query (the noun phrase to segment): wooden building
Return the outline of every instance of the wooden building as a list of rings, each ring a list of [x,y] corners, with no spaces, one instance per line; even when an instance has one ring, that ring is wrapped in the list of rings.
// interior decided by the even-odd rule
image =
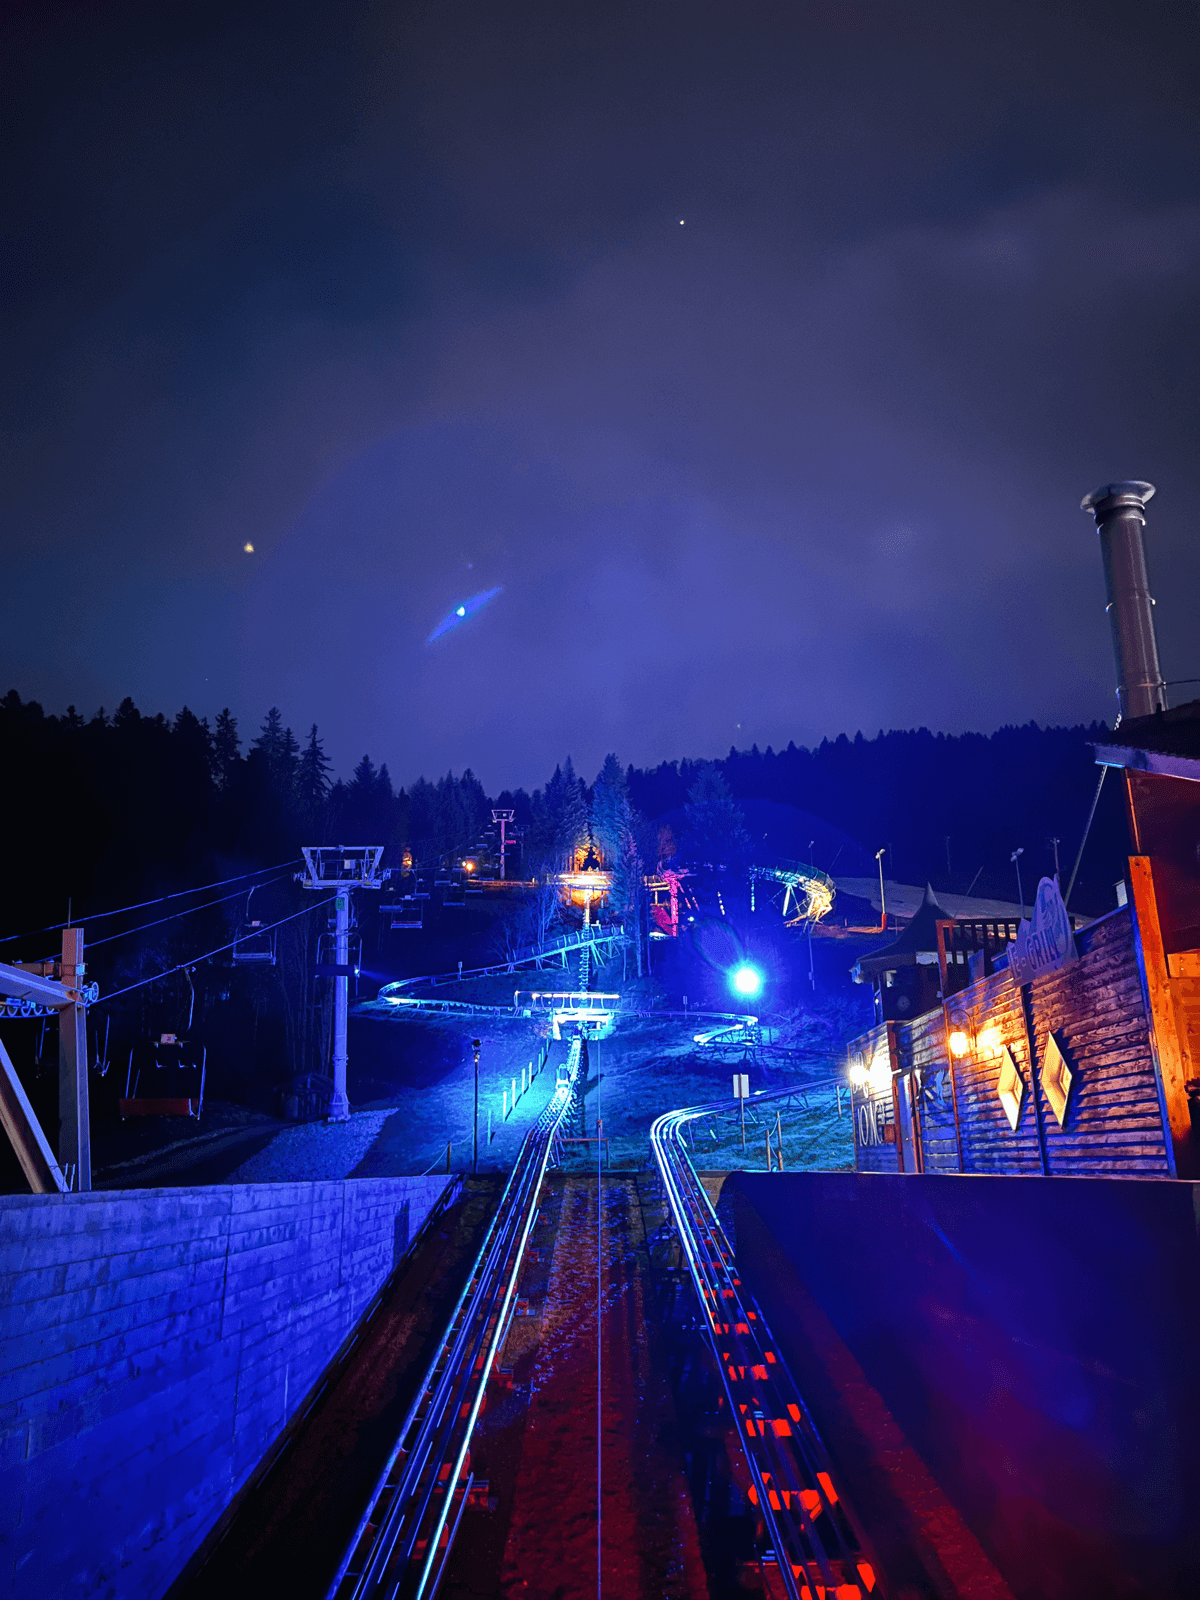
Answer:
[[[937,919],[940,998],[921,1015],[887,1017],[849,1047],[857,1169],[863,1171],[1200,1177],[1200,701],[1189,706],[1126,722],[1096,749],[1098,763],[1122,773],[1134,853],[1129,858],[1129,903],[1076,933],[1077,961],[1018,985],[1005,967],[999,940],[965,938],[947,919]]]

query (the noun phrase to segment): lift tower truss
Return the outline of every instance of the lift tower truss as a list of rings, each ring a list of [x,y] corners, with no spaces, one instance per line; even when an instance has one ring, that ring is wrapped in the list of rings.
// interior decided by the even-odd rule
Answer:
[[[329,1108],[329,1121],[346,1121],[350,1114],[347,1087],[347,1035],[348,985],[351,969],[349,956],[350,896],[355,888],[379,890],[390,875],[390,870],[381,868],[384,846],[338,846],[301,847],[307,870],[296,877],[306,890],[335,890],[335,963],[332,971],[334,986],[334,1022],[332,1052],[332,1077],[335,1085]]]

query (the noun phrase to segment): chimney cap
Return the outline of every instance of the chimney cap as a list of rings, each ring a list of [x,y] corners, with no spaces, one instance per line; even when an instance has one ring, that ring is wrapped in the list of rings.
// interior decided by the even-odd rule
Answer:
[[[1155,486],[1148,482],[1135,480],[1107,484],[1085,496],[1081,502],[1081,510],[1093,512],[1098,525],[1115,510],[1131,508],[1139,511],[1144,510],[1145,503],[1155,494]]]

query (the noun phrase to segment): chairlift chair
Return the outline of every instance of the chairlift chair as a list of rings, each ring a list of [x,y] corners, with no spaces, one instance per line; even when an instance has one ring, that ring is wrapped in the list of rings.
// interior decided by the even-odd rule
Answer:
[[[467,878],[464,872],[459,871],[454,874],[446,889],[443,903],[448,908],[461,908],[465,906]]]
[[[332,930],[319,935],[317,948],[316,971],[317,975],[331,975],[330,970],[336,966],[336,934]],[[356,928],[350,928],[347,939],[347,960],[346,965],[352,969],[352,975],[357,978],[361,968],[362,943],[361,932]]]
[[[423,926],[423,904],[414,897],[402,901],[391,908],[391,920],[390,925],[392,929],[407,929],[420,930]]]
[[[253,920],[242,924],[240,933],[232,948],[231,957],[233,963],[239,965],[275,965],[277,957],[277,929],[264,929],[261,920]]]
[[[199,1120],[202,1111],[206,1078],[207,1047],[197,1047],[171,1033],[162,1033],[134,1046],[129,1055],[125,1096],[117,1100],[121,1120],[133,1116],[185,1116]]]

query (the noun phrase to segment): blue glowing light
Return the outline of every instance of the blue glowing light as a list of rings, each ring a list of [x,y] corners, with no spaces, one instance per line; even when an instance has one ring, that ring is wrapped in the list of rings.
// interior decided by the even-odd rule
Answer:
[[[502,585],[480,593],[454,607],[432,632],[427,642],[432,643],[476,614],[502,591]]]
[[[753,965],[743,964],[734,971],[730,978],[730,984],[735,993],[744,998],[751,999],[756,997],[761,993],[763,986],[763,976]]]

